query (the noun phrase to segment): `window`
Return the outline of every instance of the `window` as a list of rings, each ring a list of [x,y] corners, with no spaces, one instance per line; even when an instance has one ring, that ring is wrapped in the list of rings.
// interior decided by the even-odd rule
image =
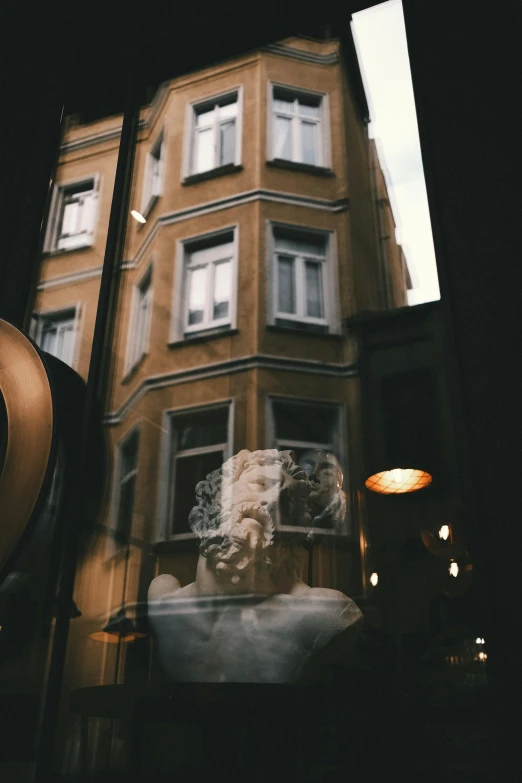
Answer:
[[[139,444],[139,431],[136,427],[119,447],[118,472],[118,492],[117,515],[115,538],[119,543],[127,543],[132,530],[132,524],[137,472],[137,464]]]
[[[146,158],[141,212],[145,217],[151,211],[157,200],[163,191],[164,161],[164,140],[162,131]]]
[[[195,488],[197,483],[205,478],[208,473],[219,468],[230,455],[229,450],[229,411],[230,405],[215,407],[171,415],[171,458],[170,479],[171,493],[168,524],[169,534],[192,534],[188,522],[189,513],[195,504]]]
[[[81,181],[65,184],[58,184],[54,192],[46,241],[46,252],[72,250],[93,245],[97,217],[98,177],[91,177]]]
[[[240,142],[239,91],[195,105],[191,106],[190,161],[185,175],[194,175],[206,172],[228,165],[239,164],[240,160]]]
[[[297,328],[307,328],[312,331],[323,332],[334,331],[336,310],[335,298],[338,294],[333,259],[329,234],[273,225],[271,238],[273,263],[269,310],[269,322],[276,325]],[[331,267],[327,273],[327,263]]]
[[[134,289],[133,303],[130,324],[127,363],[127,373],[147,354],[151,323],[153,294],[152,287],[152,266],[150,266],[140,282]]]
[[[232,326],[235,318],[235,285],[237,252],[235,230],[233,229],[182,244],[183,252],[180,256],[183,279],[176,282],[174,314],[175,339],[181,339],[204,330],[218,329]]]
[[[271,158],[283,160],[320,167],[326,166],[326,135],[324,113],[324,107],[325,97],[320,95],[291,90],[287,88],[272,86],[272,143]]]
[[[78,315],[78,308],[72,308],[62,311],[45,314],[33,314],[33,325],[32,329],[35,341],[42,349],[72,367],[74,362]]]
[[[308,450],[315,449],[332,452],[339,461],[345,477],[344,487],[347,483],[345,448],[346,437],[342,435],[345,428],[342,406],[338,405],[288,399],[268,398],[268,442],[271,446],[280,450],[290,450],[294,452],[298,463]],[[346,528],[336,528],[335,533],[347,533]]]

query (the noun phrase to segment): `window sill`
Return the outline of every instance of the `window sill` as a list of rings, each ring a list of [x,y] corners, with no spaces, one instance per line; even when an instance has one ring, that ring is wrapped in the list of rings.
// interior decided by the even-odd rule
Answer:
[[[94,243],[92,242],[88,242],[90,243],[80,244],[76,246],[67,248],[59,248],[48,251],[44,251],[43,255],[48,257],[52,257],[75,252],[80,251],[87,250],[92,248]]]
[[[266,161],[267,165],[271,167],[276,168],[302,172],[324,177],[335,177],[334,173],[330,168],[303,163],[284,159],[275,158]]]
[[[225,175],[239,172],[243,170],[243,166],[236,164],[225,164],[227,165],[217,167],[204,172],[193,174],[186,177],[182,180],[182,185],[185,186],[190,185]]]
[[[189,344],[205,342],[211,339],[227,336],[232,336],[239,333],[239,329],[228,326],[224,326],[199,332],[191,333],[183,337],[182,339],[169,342],[169,348],[175,348]]]
[[[295,321],[283,321],[278,318],[275,324],[268,324],[266,328],[268,331],[285,334],[290,332],[304,336],[310,336],[310,335],[328,338],[333,338],[337,340],[343,340],[343,334],[333,333],[330,331],[328,326],[324,326]]]

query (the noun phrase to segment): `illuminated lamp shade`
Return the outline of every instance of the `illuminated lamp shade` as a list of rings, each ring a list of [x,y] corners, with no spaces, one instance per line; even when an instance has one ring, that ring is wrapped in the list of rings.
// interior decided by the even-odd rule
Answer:
[[[424,470],[411,468],[396,468],[379,472],[370,476],[365,482],[365,486],[372,491],[381,494],[401,494],[415,492],[428,486],[432,481],[432,475]]]
[[[145,638],[147,634],[139,630],[137,624],[127,616],[124,607],[115,614],[111,616],[107,624],[101,631],[97,631],[90,634],[90,638],[96,641],[115,644],[132,642],[141,638]]]

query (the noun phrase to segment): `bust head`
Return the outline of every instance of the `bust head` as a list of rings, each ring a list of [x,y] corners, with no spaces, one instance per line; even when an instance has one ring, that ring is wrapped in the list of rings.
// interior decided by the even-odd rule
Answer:
[[[323,527],[336,528],[343,523],[346,510],[346,497],[342,489],[343,481],[342,469],[336,457],[330,452],[318,449],[312,449],[303,454],[300,460],[300,465],[305,472],[310,482],[309,506],[313,519],[312,523],[313,527]]]
[[[294,546],[284,544],[275,537],[277,524],[309,527],[311,520],[308,504],[310,485],[305,472],[296,464],[292,452],[269,449],[251,452],[245,449],[227,460],[220,469],[212,472],[196,486],[196,505],[190,513],[189,524],[200,540],[200,554],[206,558],[219,578],[237,584],[245,574],[253,569],[258,572],[273,573],[282,567],[290,570],[300,568]]]

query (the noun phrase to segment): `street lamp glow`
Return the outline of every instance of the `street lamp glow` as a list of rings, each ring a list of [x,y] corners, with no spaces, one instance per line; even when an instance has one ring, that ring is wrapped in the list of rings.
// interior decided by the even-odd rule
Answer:
[[[457,577],[459,572],[459,568],[458,564],[454,561],[452,561],[449,566],[449,574],[454,577],[456,578]]]
[[[143,224],[147,222],[145,218],[141,213],[136,210],[131,210],[130,214],[136,221]]]
[[[446,541],[448,539],[449,535],[449,526],[445,524],[446,525],[442,525],[439,531],[439,538]]]

